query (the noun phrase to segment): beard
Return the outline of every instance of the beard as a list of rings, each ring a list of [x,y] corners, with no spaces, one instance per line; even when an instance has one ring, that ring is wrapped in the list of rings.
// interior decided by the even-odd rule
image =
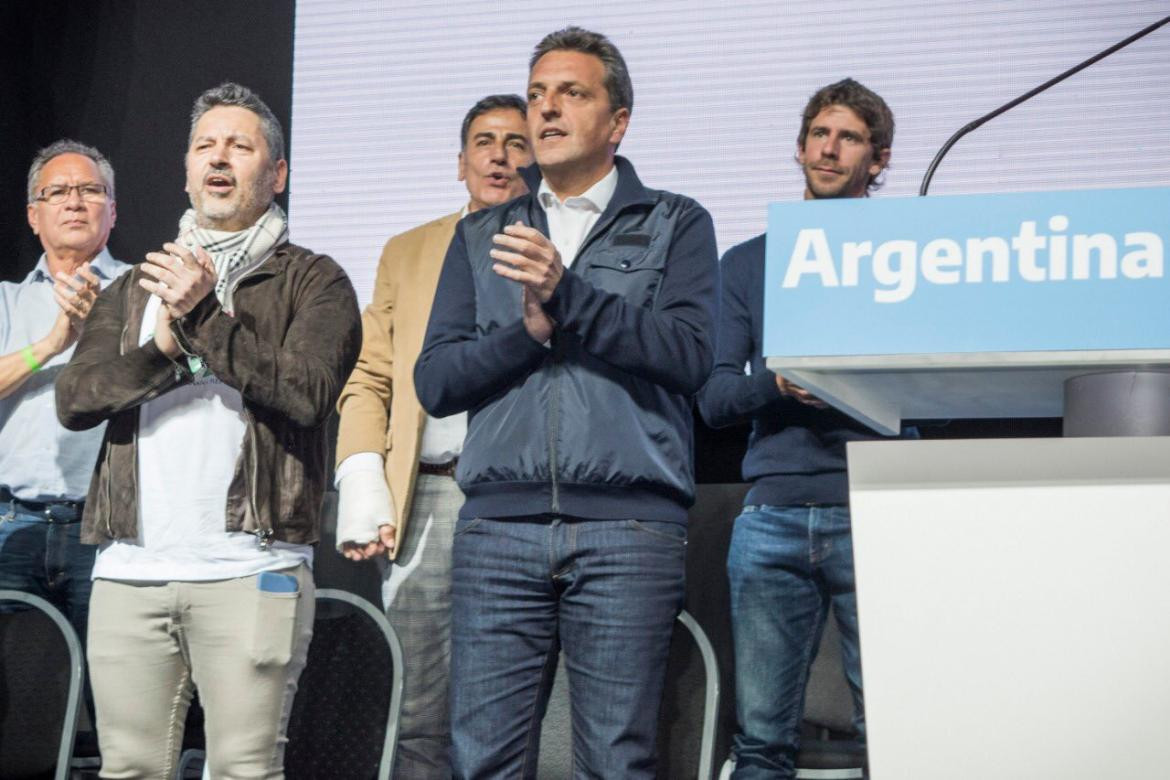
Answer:
[[[234,190],[223,197],[206,192],[201,186],[190,194],[191,205],[196,213],[196,222],[201,227],[217,230],[240,230],[251,226],[268,208],[272,201],[276,172],[274,168],[263,173],[241,188],[239,180],[232,176]]]

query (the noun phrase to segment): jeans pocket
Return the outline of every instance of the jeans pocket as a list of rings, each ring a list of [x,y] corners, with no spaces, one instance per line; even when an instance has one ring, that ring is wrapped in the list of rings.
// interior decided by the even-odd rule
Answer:
[[[250,578],[255,596],[255,610],[251,651],[251,660],[255,666],[286,666],[291,660],[296,633],[297,609],[302,592],[270,592],[259,590],[256,583],[257,577]]]
[[[479,526],[482,522],[484,518],[478,517],[468,519],[458,518],[455,525],[454,536],[460,536],[469,532]]]
[[[686,527],[682,524],[666,521],[658,521],[630,519],[628,523],[630,527],[639,532],[654,538],[659,541],[681,548],[687,544],[687,534]]]

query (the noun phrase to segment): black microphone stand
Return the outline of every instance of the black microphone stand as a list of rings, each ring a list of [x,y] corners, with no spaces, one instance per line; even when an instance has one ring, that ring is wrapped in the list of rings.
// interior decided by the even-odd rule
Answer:
[[[1123,40],[1076,65],[1033,89],[985,115],[974,120],[961,128],[950,137],[937,153],[928,167],[919,189],[919,196],[926,195],[936,168],[955,143],[967,134],[994,118],[1068,78],[1104,58],[1127,46],[1170,22],[1169,15]]]

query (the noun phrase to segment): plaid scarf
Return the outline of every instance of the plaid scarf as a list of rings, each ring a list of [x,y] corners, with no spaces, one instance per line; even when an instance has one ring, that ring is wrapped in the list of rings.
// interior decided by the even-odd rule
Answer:
[[[197,227],[195,210],[189,208],[180,219],[178,242],[192,249],[202,247],[212,258],[217,275],[215,293],[226,313],[234,316],[233,294],[240,281],[272,256],[276,247],[288,241],[286,214],[275,202],[251,227],[241,231],[229,232]]]

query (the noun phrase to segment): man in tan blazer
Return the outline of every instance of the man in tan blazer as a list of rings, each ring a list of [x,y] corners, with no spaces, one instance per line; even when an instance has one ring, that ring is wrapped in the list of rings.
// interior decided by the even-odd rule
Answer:
[[[383,604],[403,644],[407,666],[395,778],[449,778],[447,750],[450,738],[447,696],[450,647],[450,567],[453,527],[463,497],[453,477],[466,429],[466,414],[431,419],[423,410],[415,394],[412,369],[419,354],[442,264],[458,220],[468,213],[508,201],[527,190],[516,169],[533,163],[525,120],[526,103],[518,95],[492,95],[477,102],[463,120],[457,177],[466,184],[470,200],[463,209],[389,239],[379,262],[373,300],[363,313],[363,345],[358,363],[341,394],[336,480],[339,490],[337,548],[350,559],[390,558],[383,568]]]

